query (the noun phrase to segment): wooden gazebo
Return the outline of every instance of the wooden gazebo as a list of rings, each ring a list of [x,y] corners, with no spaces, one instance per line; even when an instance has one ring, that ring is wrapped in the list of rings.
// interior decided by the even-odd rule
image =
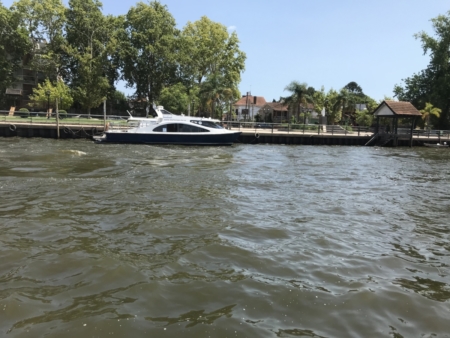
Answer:
[[[409,144],[412,146],[413,131],[416,119],[422,115],[410,102],[385,100],[376,108],[373,114],[376,119],[376,127],[375,134],[371,141],[378,141],[382,145],[386,145],[392,141],[392,146],[397,146],[400,133],[399,134],[398,121],[400,119],[409,119],[410,123],[409,132],[406,134],[409,138]],[[380,127],[380,118],[392,118],[392,127],[388,130],[382,130]],[[405,136],[405,133],[401,134]]]
[[[287,122],[288,120],[288,106],[282,103],[274,102],[270,102],[261,107],[260,111],[264,117],[264,121],[266,121],[267,117],[272,114],[272,122],[277,123]]]

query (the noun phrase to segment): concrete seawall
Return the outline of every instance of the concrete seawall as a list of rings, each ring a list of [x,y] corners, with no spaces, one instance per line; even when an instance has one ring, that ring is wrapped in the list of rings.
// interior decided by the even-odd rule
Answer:
[[[52,138],[58,138],[57,126],[54,124],[49,124],[7,123],[0,123],[0,137],[25,137],[29,138],[33,137]],[[81,125],[64,124],[60,125],[59,132],[60,138],[65,139],[72,138],[92,138],[92,136],[100,134],[103,132],[103,126]]]

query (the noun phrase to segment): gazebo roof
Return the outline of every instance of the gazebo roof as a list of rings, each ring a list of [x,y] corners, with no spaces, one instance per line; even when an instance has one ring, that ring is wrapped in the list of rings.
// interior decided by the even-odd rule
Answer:
[[[374,116],[379,117],[417,117],[422,115],[410,102],[385,100],[376,108],[374,112]]]

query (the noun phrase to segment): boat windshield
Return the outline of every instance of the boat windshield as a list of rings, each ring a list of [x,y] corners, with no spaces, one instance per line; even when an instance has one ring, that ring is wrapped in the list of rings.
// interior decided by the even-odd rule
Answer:
[[[164,109],[159,110],[161,111],[163,115],[174,115],[174,114]]]
[[[205,120],[192,120],[189,122],[204,126],[209,128],[222,129],[223,129],[223,127],[214,122]]]

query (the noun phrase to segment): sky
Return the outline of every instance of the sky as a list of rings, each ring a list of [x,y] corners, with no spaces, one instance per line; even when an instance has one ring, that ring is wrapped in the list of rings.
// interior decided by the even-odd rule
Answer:
[[[239,87],[242,95],[248,92],[256,96],[263,96],[268,102],[290,94],[284,88],[294,80],[320,90],[323,85],[325,92],[332,88],[338,90],[353,80],[357,82],[366,94],[378,101],[383,100],[385,96],[392,97],[395,84],[402,84],[402,80],[427,67],[430,57],[423,54],[420,40],[415,39],[414,34],[424,31],[433,36],[431,19],[450,12],[450,2],[446,0],[380,0],[374,1],[362,0],[268,0],[264,1],[256,0],[160,0],[174,17],[178,28],[182,29],[189,21],[193,22],[204,16],[227,27],[238,34],[241,49],[247,56],[245,70],[242,75]],[[138,1],[103,0],[103,14],[125,15]],[[117,87],[128,95],[133,93],[120,82]],[[3,0],[3,5],[9,7],[14,0]]]

